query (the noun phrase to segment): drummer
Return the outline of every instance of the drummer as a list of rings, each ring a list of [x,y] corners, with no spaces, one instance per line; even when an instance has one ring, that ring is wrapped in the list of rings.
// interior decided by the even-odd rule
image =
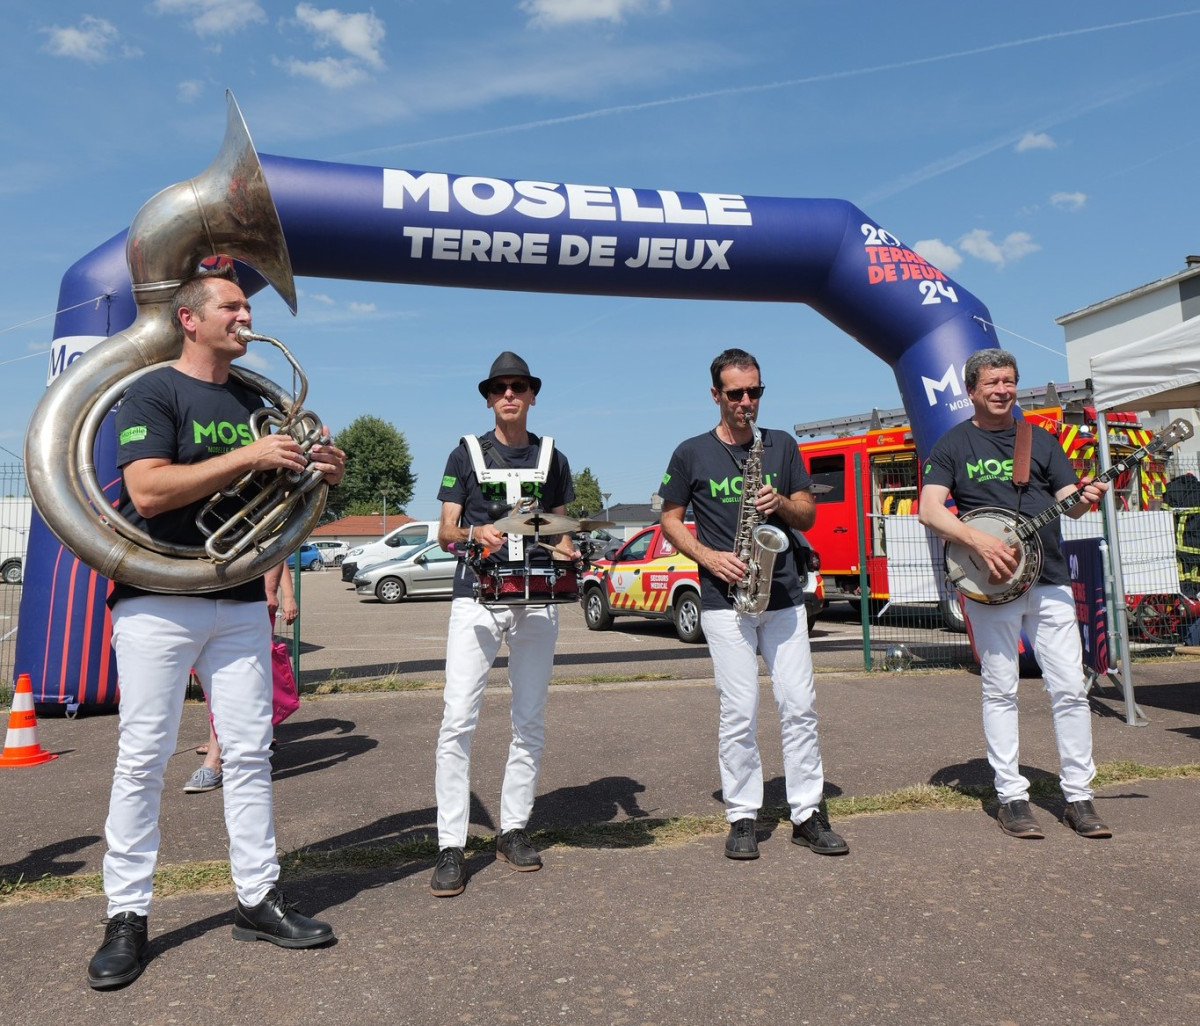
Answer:
[[[455,578],[448,633],[443,716],[437,745],[435,781],[439,852],[430,891],[439,898],[461,894],[468,881],[463,857],[470,817],[470,749],[489,672],[503,641],[508,645],[512,738],[502,787],[496,857],[518,872],[537,871],[543,864],[525,829],[532,811],[544,742],[544,714],[558,631],[558,607],[554,604],[486,604],[475,599],[475,574],[464,563]],[[499,355],[477,388],[494,416],[494,427],[481,437],[465,436],[448,458],[438,497],[442,504],[438,541],[444,549],[479,553],[479,546],[503,567],[506,562],[518,574],[530,565],[525,555],[544,557],[546,548],[562,561],[579,558],[569,532],[578,526],[565,516],[565,505],[575,497],[568,459],[554,448],[552,439],[529,432],[526,421],[542,385],[522,358],[507,350]]]

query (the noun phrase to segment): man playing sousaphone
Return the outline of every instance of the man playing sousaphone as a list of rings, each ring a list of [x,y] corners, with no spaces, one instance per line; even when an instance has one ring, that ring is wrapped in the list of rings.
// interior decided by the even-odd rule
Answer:
[[[1044,557],[1039,578],[1014,600],[992,603],[965,598],[964,605],[981,665],[983,724],[988,756],[1000,802],[998,824],[1008,836],[1035,840],[1044,836],[1029,806],[1029,781],[1019,771],[1018,714],[1018,644],[1023,629],[1031,642],[1050,698],[1061,767],[1060,783],[1067,803],[1063,821],[1084,838],[1110,838],[1111,832],[1095,812],[1091,785],[1094,775],[1090,712],[1082,666],[1081,641],[1057,516],[1039,529]],[[961,515],[986,507],[1035,516],[1079,490],[1084,498],[1066,512],[1077,518],[1100,500],[1108,485],[1087,478],[1080,482],[1054,435],[1035,428],[1030,433],[1027,486],[1014,485],[1017,429],[1013,414],[1019,373],[1014,355],[998,348],[973,352],[964,366],[964,381],[975,412],[971,419],[952,427],[934,446],[924,468],[919,504],[919,521],[949,543],[969,549],[992,583],[1010,580],[1021,562],[1021,554],[1002,539],[963,523],[945,505],[951,494]]]
[[[306,948],[333,941],[331,925],[302,915],[277,886],[280,871],[274,828],[270,752],[272,733],[271,632],[262,577],[229,587],[192,594],[165,594],[127,583],[116,583],[107,601],[112,610],[112,642],[120,677],[118,751],[105,830],[108,847],[102,867],[109,914],[104,940],[88,966],[88,982],[96,990],[124,986],[142,973],[159,840],[159,814],[166,767],[175,747],[190,669],[203,682],[223,751],[225,821],[230,840],[230,869],[237,897],[232,936],[242,940],[265,940],[286,948]],[[230,375],[231,364],[246,352],[251,309],[228,256],[214,256],[176,290],[171,310],[183,345],[179,360],[142,376],[129,388],[116,416],[118,463],[123,475],[119,512],[157,541],[177,545],[203,545],[196,514],[211,496],[249,473],[318,470],[329,484],[336,484],[344,473],[345,453],[330,443],[313,444],[308,454],[285,432],[254,438],[250,424],[263,399]]]
[[[470,816],[470,749],[490,668],[504,640],[509,650],[512,738],[502,789],[496,856],[517,871],[540,870],[542,863],[525,830],[532,811],[544,741],[544,714],[558,631],[558,610],[554,602],[493,602],[480,589],[479,573],[528,572],[534,554],[548,556],[542,547],[548,544],[562,561],[578,558],[569,534],[551,534],[555,520],[567,523],[564,506],[575,498],[569,462],[548,437],[539,437],[527,430],[527,418],[542,384],[519,355],[502,352],[477,388],[494,414],[494,428],[481,437],[466,436],[448,458],[438,497],[442,504],[438,540],[443,548],[467,552],[474,569],[463,562],[455,578],[448,633],[443,716],[437,745],[435,783],[440,853],[431,879],[431,892],[438,897],[461,894],[466,884],[464,853]],[[518,503],[517,499],[536,500],[538,511],[525,518],[534,525],[545,523],[549,536],[521,531],[505,535],[495,521],[514,509],[534,509],[533,503]]]

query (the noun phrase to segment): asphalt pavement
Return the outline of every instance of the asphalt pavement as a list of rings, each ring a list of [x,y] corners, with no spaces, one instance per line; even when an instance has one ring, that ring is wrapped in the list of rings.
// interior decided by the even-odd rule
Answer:
[[[767,1022],[883,1024],[1191,1023],[1200,1011],[1196,880],[1200,866],[1196,779],[1145,779],[1099,790],[1096,806],[1116,832],[1110,841],[1083,840],[1057,822],[1061,803],[1037,801],[1045,841],[1017,841],[999,832],[990,802],[964,811],[916,811],[835,818],[852,851],[846,858],[821,857],[792,844],[785,824],[763,823],[757,862],[727,861],[719,835],[655,845],[637,822],[721,812],[715,750],[716,699],[709,679],[556,685],[549,701],[546,751],[532,831],[606,822],[623,825],[628,847],[560,843],[547,848],[542,872],[514,873],[485,849],[468,858],[469,886],[458,898],[436,899],[428,891],[430,859],[283,880],[304,911],[333,922],[339,940],[327,948],[295,952],[231,939],[233,896],[225,889],[157,899],[150,916],[151,958],[141,978],[119,992],[91,992],[85,966],[103,933],[104,898],[0,903],[0,1000],[4,1025],[288,1022],[689,1024]],[[434,833],[432,768],[441,694],[431,691],[308,698],[279,730],[274,769],[280,850],[368,848]],[[828,674],[817,678],[828,795],[873,796],[917,783],[988,783],[979,719],[978,678],[969,673]],[[3,771],[0,877],[76,876],[98,872],[115,744],[115,716],[40,720],[39,741],[60,758],[37,767]],[[1096,761],[1172,767],[1200,763],[1200,661],[1176,660],[1136,665],[1137,698],[1149,724],[1126,726],[1123,701],[1111,690],[1093,699]],[[166,780],[160,865],[227,858],[220,794],[183,795],[206,729],[202,706],[189,704]],[[506,690],[489,688],[473,753],[473,835],[494,833],[507,736]],[[1036,679],[1021,682],[1023,763],[1033,777],[1054,773],[1057,765],[1046,697]],[[760,727],[770,805],[783,803],[778,725],[765,679]]]

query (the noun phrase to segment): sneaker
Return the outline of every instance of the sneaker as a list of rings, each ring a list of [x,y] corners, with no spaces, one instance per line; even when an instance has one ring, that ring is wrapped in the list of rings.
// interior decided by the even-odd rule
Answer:
[[[756,821],[754,817],[745,817],[732,822],[725,846],[725,854],[727,858],[738,860],[747,860],[759,858],[759,852],[756,837]]]
[[[522,872],[536,871],[542,868],[543,862],[537,850],[533,846],[525,829],[514,829],[501,833],[496,840],[496,852],[497,858],[510,864],[513,869]]]
[[[190,794],[207,792],[222,787],[223,779],[222,772],[202,765],[192,775],[184,786],[183,791]]]
[[[297,911],[294,903],[288,902],[282,891],[273,887],[257,905],[248,907],[238,902],[232,934],[235,939],[246,941],[265,940],[282,947],[295,949],[312,947],[330,942],[335,938],[330,924],[307,917]]]
[[[1112,838],[1112,831],[1100,819],[1096,812],[1092,800],[1079,800],[1067,803],[1063,818],[1063,822],[1074,830],[1080,836],[1088,838]]]
[[[106,930],[102,944],[95,953],[88,966],[88,983],[94,989],[106,989],[121,986],[135,980],[143,970],[143,958],[147,944],[147,917],[131,912],[117,914],[106,921]]]
[[[1023,839],[1043,839],[1044,834],[1032,813],[1029,802],[1025,800],[1014,800],[1000,805],[997,820],[1001,830],[1007,835]]]
[[[429,886],[433,895],[441,897],[458,895],[465,889],[466,879],[463,848],[449,847],[440,851]]]
[[[808,847],[816,853],[824,855],[843,855],[849,853],[848,843],[838,834],[832,830],[823,802],[809,818],[798,824],[793,825],[792,843]]]

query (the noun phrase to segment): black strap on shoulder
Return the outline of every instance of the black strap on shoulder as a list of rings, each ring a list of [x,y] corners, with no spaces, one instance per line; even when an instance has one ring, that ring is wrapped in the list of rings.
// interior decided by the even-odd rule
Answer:
[[[478,436],[480,447],[484,455],[485,459],[490,455],[492,463],[498,468],[505,469],[510,466],[502,457],[498,449],[491,440],[485,436]]]

